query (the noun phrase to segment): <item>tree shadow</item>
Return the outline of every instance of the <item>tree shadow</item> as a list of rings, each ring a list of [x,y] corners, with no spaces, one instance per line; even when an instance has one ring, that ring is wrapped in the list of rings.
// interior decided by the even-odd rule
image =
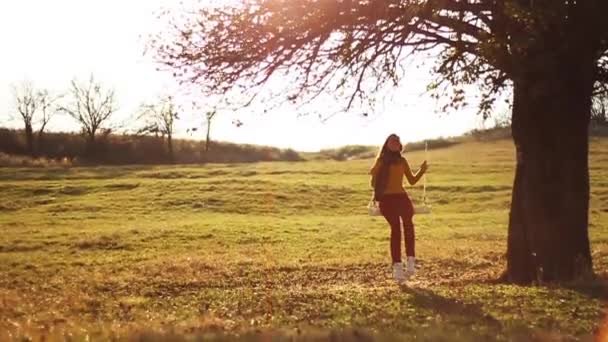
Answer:
[[[590,278],[568,283],[560,285],[560,287],[577,292],[590,298],[604,301],[608,301],[608,279],[601,276],[595,275]]]
[[[483,324],[492,327],[498,328],[502,326],[500,321],[489,314],[484,312],[480,304],[465,303],[454,299],[444,297],[433,292],[427,289],[411,287],[403,284],[400,288],[402,292],[412,296],[411,302],[417,307],[431,311],[446,317],[450,317],[459,320],[473,321],[477,324]]]
[[[563,283],[541,283],[535,282],[531,284],[518,284],[508,281],[506,273],[503,273],[500,277],[489,282],[489,284],[499,284],[525,286],[539,286],[556,289],[563,289],[573,291],[585,296],[591,299],[595,299],[604,301],[608,301],[608,275],[603,275],[591,274],[574,281]]]

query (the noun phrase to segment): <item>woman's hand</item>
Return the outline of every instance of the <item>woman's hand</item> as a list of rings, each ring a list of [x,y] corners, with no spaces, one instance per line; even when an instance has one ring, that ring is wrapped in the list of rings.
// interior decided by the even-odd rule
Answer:
[[[428,169],[428,165],[426,160],[421,164],[420,169],[420,170],[422,174],[426,173],[426,172]]]

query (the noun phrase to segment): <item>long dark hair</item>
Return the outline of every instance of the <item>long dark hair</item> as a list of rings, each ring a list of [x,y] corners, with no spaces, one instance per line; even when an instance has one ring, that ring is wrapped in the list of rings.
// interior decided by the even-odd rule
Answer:
[[[388,147],[389,140],[393,137],[395,137],[399,138],[398,135],[393,133],[388,136],[379,151],[377,157],[377,159],[381,161],[386,159],[390,154],[395,154],[395,152],[391,151]],[[398,153],[400,154],[403,149],[403,146],[400,142],[400,148]]]
[[[378,154],[377,161],[380,166],[377,174],[376,179],[374,186],[374,198],[377,202],[381,200],[385,190],[388,180],[389,173],[389,169],[390,165],[398,162],[401,158],[401,152],[403,148],[402,143],[398,152],[391,151],[388,147],[389,140],[394,137],[398,137],[395,133],[388,136]]]

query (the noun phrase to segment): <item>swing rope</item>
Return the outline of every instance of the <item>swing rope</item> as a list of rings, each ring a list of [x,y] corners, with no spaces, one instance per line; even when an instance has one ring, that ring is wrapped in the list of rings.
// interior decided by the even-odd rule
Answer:
[[[426,171],[425,174],[423,176],[423,204],[426,205],[427,203],[427,198],[426,194],[427,190],[426,191],[427,183],[427,176]],[[425,159],[427,162],[428,164],[428,141],[425,140]]]

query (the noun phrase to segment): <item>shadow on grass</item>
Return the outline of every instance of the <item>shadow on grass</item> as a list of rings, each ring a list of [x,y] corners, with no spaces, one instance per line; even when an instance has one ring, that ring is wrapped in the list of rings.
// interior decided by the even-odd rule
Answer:
[[[497,328],[501,327],[501,322],[483,311],[480,304],[472,304],[461,302],[457,300],[441,296],[427,289],[409,287],[405,285],[401,287],[401,291],[412,296],[412,303],[417,307],[429,310],[443,316],[459,320],[469,321],[484,325],[488,327]]]
[[[579,281],[569,283],[562,285],[562,287],[570,290],[575,291],[582,295],[586,296],[592,299],[596,299],[604,301],[608,301],[608,280],[604,277],[599,276],[595,275],[591,279],[587,279]]]

